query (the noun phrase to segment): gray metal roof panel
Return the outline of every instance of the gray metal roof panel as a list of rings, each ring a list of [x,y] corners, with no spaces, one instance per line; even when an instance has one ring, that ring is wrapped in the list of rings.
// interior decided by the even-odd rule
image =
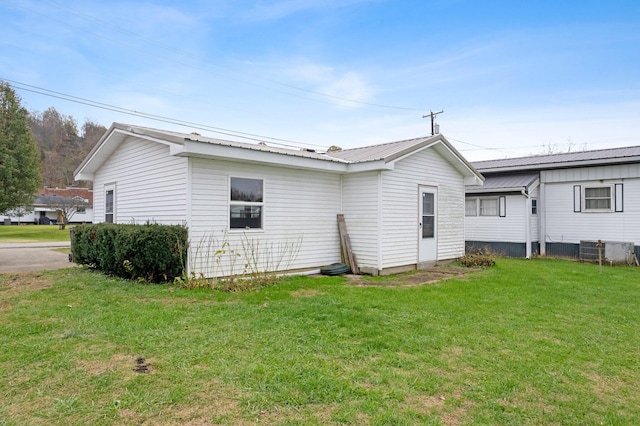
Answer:
[[[510,168],[525,167],[529,168],[537,166],[541,168],[552,168],[556,165],[571,163],[590,162],[596,162],[600,161],[603,163],[613,160],[617,160],[624,161],[625,158],[640,157],[640,146],[628,147],[565,153],[529,156],[523,157],[472,162],[473,166],[480,171],[491,169]]]
[[[431,136],[411,139],[368,146],[342,150],[343,151],[329,152],[327,155],[352,162],[359,162],[383,160],[393,157],[420,144],[424,143],[432,139],[436,141],[437,137]]]
[[[262,145],[258,143],[252,143],[233,141],[209,137],[194,133],[184,133],[154,129],[145,127],[122,124],[117,123],[116,128],[134,133],[148,136],[160,139],[165,139],[173,143],[182,144],[186,141],[193,141],[225,146],[282,154],[315,159],[320,159],[330,161],[344,162],[341,159],[311,150],[301,149],[283,148],[266,145]]]
[[[485,176],[484,185],[480,186],[480,185],[467,186],[465,191],[472,192],[487,190],[508,189],[519,188],[526,189],[538,179],[540,175],[536,174],[519,174],[495,176]]]

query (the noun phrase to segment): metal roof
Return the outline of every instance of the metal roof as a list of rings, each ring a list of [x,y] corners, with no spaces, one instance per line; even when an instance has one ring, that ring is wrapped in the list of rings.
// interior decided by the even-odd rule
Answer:
[[[407,151],[412,151],[422,144],[427,144],[439,140],[439,136],[430,136],[380,144],[376,145],[347,149],[340,151],[328,152],[327,155],[346,160],[350,162],[357,162],[383,160],[388,160],[402,155]]]
[[[229,158],[239,161],[282,165],[286,167],[309,168],[341,173],[349,171],[358,171],[392,169],[394,161],[419,150],[433,146],[435,150],[454,166],[465,178],[479,182],[484,179],[458,151],[441,135],[431,136],[340,151],[325,152],[316,152],[312,150],[275,147],[260,143],[250,143],[225,140],[203,136],[197,133],[183,133],[117,123],[113,123],[75,171],[74,176],[82,180],[92,180],[94,172],[118,147],[127,137],[136,137],[153,141],[171,146],[172,155]],[[291,161],[282,162],[283,158],[278,156],[291,156]]]
[[[274,147],[266,144],[232,141],[204,136],[197,133],[183,133],[172,131],[168,131],[138,126],[129,125],[118,123],[114,123],[114,127],[121,130],[165,140],[178,144],[183,144],[187,141],[203,142],[209,144],[233,147],[253,150],[267,152],[331,161],[344,162],[339,159],[313,150],[298,148],[299,149]]]
[[[480,186],[481,185],[466,186],[466,192],[470,193],[493,192],[502,191],[506,192],[526,190],[539,179],[539,174],[535,173],[530,173],[528,174],[519,174],[490,176],[485,176],[484,185]]]
[[[531,156],[515,158],[481,161],[471,163],[475,168],[481,172],[495,172],[511,170],[551,169],[555,168],[576,167],[584,165],[594,165],[629,162],[640,162],[640,146],[617,148],[565,153]]]

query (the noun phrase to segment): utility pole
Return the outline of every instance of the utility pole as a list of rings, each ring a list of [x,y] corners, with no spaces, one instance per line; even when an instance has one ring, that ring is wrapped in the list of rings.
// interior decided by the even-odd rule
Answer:
[[[444,112],[443,110],[436,112],[430,111],[430,114],[426,115],[423,115],[422,118],[430,117],[431,119],[431,134],[432,136],[435,135],[435,116],[436,116]]]

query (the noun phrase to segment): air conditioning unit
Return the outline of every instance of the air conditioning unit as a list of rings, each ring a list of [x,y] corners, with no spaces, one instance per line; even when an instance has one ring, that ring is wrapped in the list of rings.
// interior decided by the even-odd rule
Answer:
[[[602,241],[601,253],[603,261],[612,262],[629,262],[633,258],[634,248],[634,243],[627,242]],[[580,240],[580,260],[591,261],[599,261],[599,253],[597,245],[598,241],[588,241]]]
[[[598,261],[599,257],[599,251],[597,246],[598,242],[596,241],[587,241],[581,240],[580,243],[579,256],[580,260],[587,261]],[[602,255],[604,256],[605,247],[605,243],[602,243]]]

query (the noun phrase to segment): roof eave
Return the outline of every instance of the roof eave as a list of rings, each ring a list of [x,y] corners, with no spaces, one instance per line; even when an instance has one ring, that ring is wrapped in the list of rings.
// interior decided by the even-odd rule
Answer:
[[[214,144],[196,141],[186,140],[182,146],[172,146],[170,151],[171,155],[182,157],[206,158],[228,160],[247,163],[256,163],[272,165],[276,165],[289,168],[319,170],[327,172],[340,173],[347,173],[349,164],[343,161],[331,159],[319,158],[312,158],[268,151],[247,149],[248,148],[225,145]]]
[[[636,163],[640,162],[640,156],[635,156],[633,157],[624,157],[604,159],[559,162],[555,163],[545,163],[526,165],[502,167],[481,168],[477,169],[484,173],[518,172],[520,171],[537,170],[547,170],[569,168],[600,166],[619,164]]]

